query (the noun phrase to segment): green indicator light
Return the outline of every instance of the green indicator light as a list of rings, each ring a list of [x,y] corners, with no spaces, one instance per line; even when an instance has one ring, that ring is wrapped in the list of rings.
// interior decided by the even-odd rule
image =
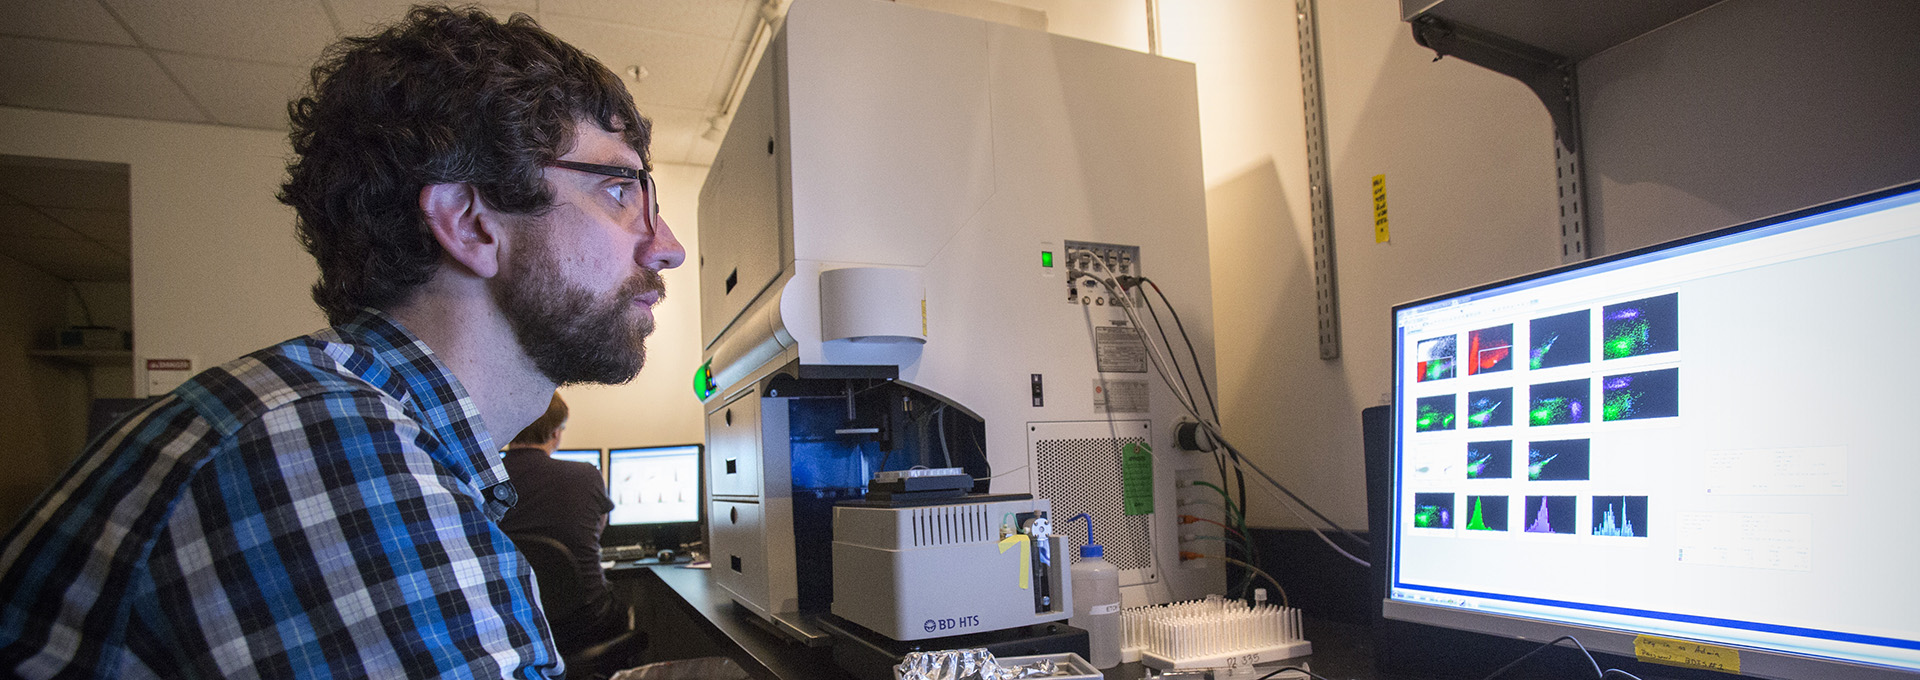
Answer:
[[[1041,251],[1041,263],[1044,268],[1051,268],[1054,266],[1053,257],[1053,253],[1050,251]]]
[[[703,401],[711,396],[715,390],[711,372],[711,366],[710,361],[696,369],[694,376],[693,387],[697,398]]]

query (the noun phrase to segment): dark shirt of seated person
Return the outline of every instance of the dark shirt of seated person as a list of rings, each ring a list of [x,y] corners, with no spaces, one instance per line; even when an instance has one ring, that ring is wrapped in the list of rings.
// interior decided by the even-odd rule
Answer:
[[[599,539],[613,507],[600,472],[589,464],[551,458],[551,453],[558,448],[569,413],[567,405],[556,392],[544,414],[515,437],[503,457],[504,466],[520,498],[498,523],[509,536],[535,535],[551,538],[566,546],[585,594],[583,609],[572,612],[548,611],[549,621],[562,648],[611,636],[625,626],[625,608],[613,598],[600,564]],[[583,640],[566,640],[571,635],[588,636]]]

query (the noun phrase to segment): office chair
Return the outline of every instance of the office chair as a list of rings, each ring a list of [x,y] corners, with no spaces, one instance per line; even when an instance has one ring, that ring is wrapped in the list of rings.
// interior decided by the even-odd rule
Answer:
[[[532,566],[540,591],[540,599],[559,652],[566,663],[568,676],[572,678],[603,678],[621,670],[639,665],[647,640],[646,635],[622,625],[620,630],[609,633],[602,624],[617,606],[612,597],[590,602],[572,558],[565,545],[549,537],[525,534],[509,534],[510,538]]]

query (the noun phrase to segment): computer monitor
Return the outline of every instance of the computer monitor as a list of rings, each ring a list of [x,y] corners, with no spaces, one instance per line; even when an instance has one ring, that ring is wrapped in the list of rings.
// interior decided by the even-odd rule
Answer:
[[[1912,499],[1920,495],[1920,375],[1907,360],[1920,338],[1920,182],[1807,210],[1394,307],[1392,505],[1383,615],[1389,619],[1544,642],[1568,634],[1592,648],[1639,659],[1774,678],[1910,678],[1920,670],[1920,550]]]
[[[702,444],[679,445],[609,449],[607,469],[609,496],[614,503],[602,541],[603,545],[648,545],[663,549],[677,549],[682,545],[700,540],[702,517]]]
[[[598,470],[603,470],[601,449],[558,449],[552,452],[551,457],[555,459],[586,463],[591,465]]]

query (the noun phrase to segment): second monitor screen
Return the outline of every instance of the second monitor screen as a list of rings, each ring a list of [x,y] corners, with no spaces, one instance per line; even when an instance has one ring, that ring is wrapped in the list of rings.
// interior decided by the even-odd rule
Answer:
[[[609,451],[609,495],[614,504],[609,520],[610,525],[654,524],[698,521],[700,500],[699,459],[700,448],[695,445],[616,449]]]

